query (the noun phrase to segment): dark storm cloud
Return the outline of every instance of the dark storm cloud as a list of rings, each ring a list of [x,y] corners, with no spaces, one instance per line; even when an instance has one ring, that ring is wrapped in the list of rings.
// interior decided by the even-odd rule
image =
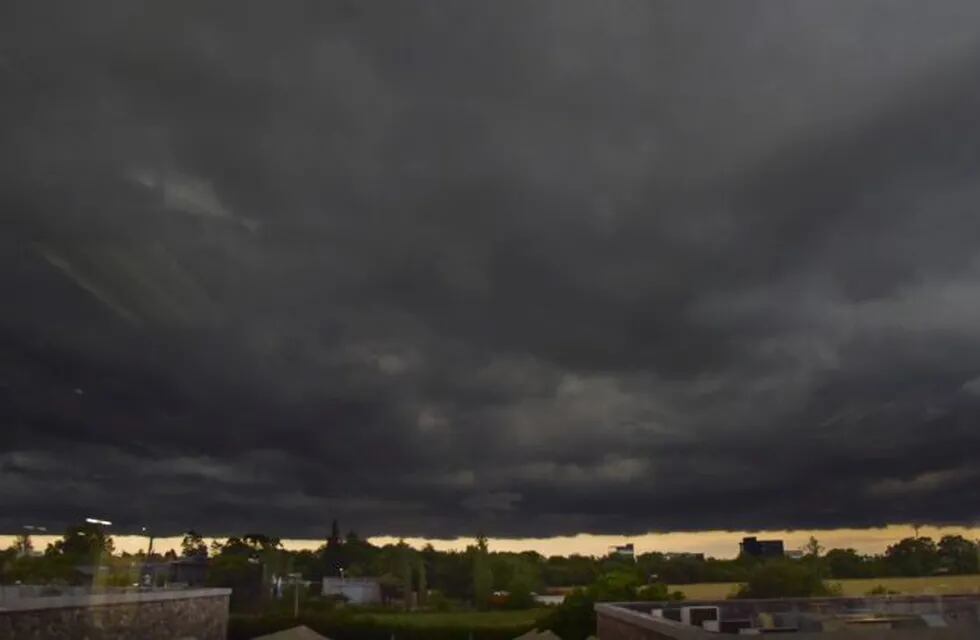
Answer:
[[[980,285],[978,193],[980,9],[961,1],[928,8],[914,2],[762,3],[699,7],[686,3],[239,3],[55,5],[27,2],[5,5],[1,22],[0,283],[5,308],[0,316],[0,526],[13,530],[25,519],[61,524],[94,511],[122,525],[319,537],[334,516],[365,533],[539,535],[664,529],[865,526],[901,521],[972,523],[976,519],[980,401]]]

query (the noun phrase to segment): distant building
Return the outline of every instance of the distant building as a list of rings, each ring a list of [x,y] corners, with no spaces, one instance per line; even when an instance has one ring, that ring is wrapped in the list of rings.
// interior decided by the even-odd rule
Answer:
[[[783,540],[760,540],[754,537],[744,537],[740,545],[740,555],[745,555],[760,558],[770,558],[783,557],[785,554]]]
[[[635,560],[635,551],[633,542],[626,544],[612,547],[612,554],[632,560]]]
[[[354,578],[324,577],[321,592],[323,596],[338,595],[343,596],[350,604],[377,604],[382,602],[382,590],[379,578]]]
[[[171,561],[169,564],[168,579],[170,583],[178,583],[190,586],[203,586],[207,583],[208,563],[207,556],[190,556]]]

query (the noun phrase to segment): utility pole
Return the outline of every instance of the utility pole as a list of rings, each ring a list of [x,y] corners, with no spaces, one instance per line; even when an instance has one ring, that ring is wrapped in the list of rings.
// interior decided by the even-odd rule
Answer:
[[[299,618],[299,591],[300,587],[303,582],[302,575],[301,573],[290,573],[288,576],[294,587],[294,618]]]

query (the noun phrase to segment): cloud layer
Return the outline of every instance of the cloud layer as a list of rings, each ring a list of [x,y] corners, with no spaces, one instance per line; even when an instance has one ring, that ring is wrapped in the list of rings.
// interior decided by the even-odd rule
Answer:
[[[977,519],[980,381],[980,158],[980,6],[954,1],[925,13],[920,2],[749,3],[730,5],[564,2],[529,3],[182,3],[81,5],[14,2],[0,10],[0,138],[0,425],[0,528],[17,529],[26,519],[60,524],[94,512],[127,526],[222,533],[257,529],[292,537],[321,536],[334,516],[365,533],[428,536],[636,533],[650,530],[867,526],[892,522],[973,523]]]

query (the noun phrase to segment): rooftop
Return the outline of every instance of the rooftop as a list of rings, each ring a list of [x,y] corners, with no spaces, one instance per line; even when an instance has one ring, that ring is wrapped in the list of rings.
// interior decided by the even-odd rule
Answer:
[[[946,640],[980,637],[980,595],[956,596],[894,596],[875,598],[791,598],[785,599],[623,603],[598,604],[599,632],[604,640],[655,638],[659,640],[669,638],[692,640],[716,638],[720,635],[760,635],[774,633],[790,633],[799,639],[842,640],[854,638],[875,639],[880,638]]]

